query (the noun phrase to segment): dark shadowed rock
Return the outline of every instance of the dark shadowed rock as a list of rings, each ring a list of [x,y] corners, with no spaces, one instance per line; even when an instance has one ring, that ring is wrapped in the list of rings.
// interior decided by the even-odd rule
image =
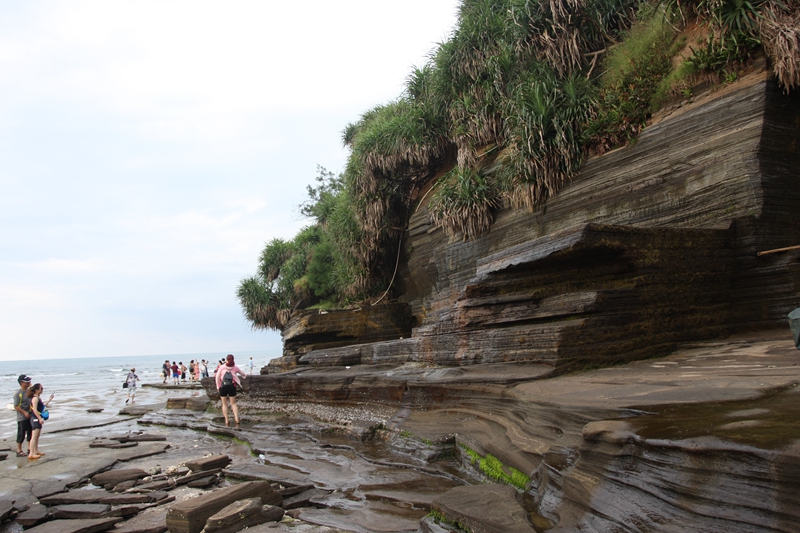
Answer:
[[[259,498],[263,504],[278,505],[282,502],[282,497],[274,491],[267,481],[253,481],[230,486],[204,495],[177,503],[170,508],[167,515],[167,524],[171,533],[199,533],[203,528],[208,518],[215,514],[232,503],[247,498]]]
[[[122,520],[121,518],[111,517],[113,518],[90,519],[70,520],[53,520],[27,530],[32,533],[95,533],[109,530],[118,522]]]
[[[262,506],[260,498],[248,498],[230,504],[209,518],[204,529],[204,533],[234,533],[248,527],[271,521],[277,521],[283,517],[284,511],[279,507],[267,505]]]
[[[495,484],[456,487],[433,500],[432,509],[438,511],[448,519],[463,524],[473,533],[535,533],[535,529],[530,524],[527,519],[528,514],[520,505],[517,500],[517,491],[510,486]]]

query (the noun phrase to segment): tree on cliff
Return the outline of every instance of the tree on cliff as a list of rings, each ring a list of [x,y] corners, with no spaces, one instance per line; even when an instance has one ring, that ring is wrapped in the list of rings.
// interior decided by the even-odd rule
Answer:
[[[258,327],[279,327],[289,310],[325,301],[341,304],[375,294],[390,286],[408,217],[426,199],[433,225],[468,240],[489,232],[496,210],[504,207],[536,209],[561,187],[579,168],[587,151],[602,152],[634,140],[650,116],[666,99],[688,95],[697,79],[732,80],[750,57],[765,49],[786,92],[800,85],[800,0],[700,0],[651,2],[635,0],[462,0],[454,33],[432,52],[428,63],[409,74],[404,93],[396,100],[368,111],[342,133],[350,155],[342,177],[326,176],[318,189],[310,188],[314,209],[307,212],[317,218],[316,242],[302,232],[289,247],[293,251],[278,269],[265,256],[286,257],[277,251],[288,243],[269,243],[258,276],[243,281],[239,291],[247,317]],[[690,24],[702,27],[703,42],[688,42],[680,30]]]

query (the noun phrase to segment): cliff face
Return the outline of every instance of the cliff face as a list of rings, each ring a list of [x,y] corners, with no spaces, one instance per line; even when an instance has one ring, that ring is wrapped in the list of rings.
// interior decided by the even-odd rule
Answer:
[[[337,342],[359,346],[337,351],[334,344],[321,345],[330,364],[424,362],[448,365],[517,361],[543,362],[557,369],[665,354],[681,341],[714,337],[744,328],[775,327],[800,300],[800,252],[756,256],[759,251],[800,244],[800,140],[800,94],[783,95],[773,79],[760,72],[670,112],[644,131],[636,144],[589,160],[578,175],[538,211],[501,210],[488,235],[467,242],[433,227],[426,204],[420,205],[410,219],[396,289],[411,313],[412,332],[387,327],[383,336]],[[303,328],[290,328],[284,333],[285,355],[294,355]],[[340,331],[339,318],[329,315],[326,322],[317,321],[316,330]],[[326,364],[313,356],[305,361]]]
[[[248,380],[242,407],[261,411],[321,404],[332,420],[351,410],[366,418],[364,426],[387,429],[386,442],[402,448],[402,434],[414,434],[429,443],[456,442],[448,457],[468,455],[461,448],[492,456],[531,477],[522,494],[508,499],[530,499],[523,531],[799,531],[797,488],[800,484],[800,418],[797,355],[786,327],[786,314],[800,304],[800,250],[758,256],[759,251],[800,245],[800,92],[784,95],[764,73],[751,76],[665,114],[644,132],[636,144],[589,160],[577,177],[536,212],[501,210],[489,234],[467,242],[432,227],[426,205],[419,206],[410,219],[397,285],[399,302],[347,312],[296,315],[284,334],[284,356]],[[781,326],[771,339],[757,341],[756,334],[674,352],[677,343]],[[553,375],[572,369],[647,358],[669,352],[669,357],[564,376]],[[475,508],[471,500],[455,511],[447,494],[448,518],[456,520]],[[392,414],[369,417],[362,413],[377,407]],[[211,398],[217,396],[210,379],[204,381]],[[494,523],[474,530],[498,531]]]

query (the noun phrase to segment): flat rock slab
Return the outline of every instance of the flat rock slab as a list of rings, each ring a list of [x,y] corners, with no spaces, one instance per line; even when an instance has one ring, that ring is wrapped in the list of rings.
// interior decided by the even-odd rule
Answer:
[[[231,486],[187,500],[174,504],[168,512],[166,522],[171,533],[200,533],[210,517],[236,501],[248,498],[259,498],[263,504],[276,505],[282,501],[282,497],[272,489],[271,485],[265,481],[252,481]]]
[[[133,518],[120,524],[114,529],[114,533],[163,533],[168,531],[166,523],[166,510],[160,511],[141,513]]]
[[[116,449],[127,448],[131,447],[138,446],[138,442],[131,442],[121,443],[115,440],[103,439],[98,439],[89,444],[89,448],[105,448]]]
[[[169,496],[165,491],[155,491],[141,494],[129,493],[113,494],[99,500],[99,503],[113,505],[136,504],[143,504],[157,502],[161,501]]]
[[[147,472],[141,469],[135,468],[130,469],[122,469],[112,470],[94,475],[91,480],[93,485],[102,486],[108,489],[112,488],[122,482],[132,480],[137,480],[148,476]]]
[[[166,402],[155,404],[149,404],[145,405],[139,404],[135,404],[129,405],[123,408],[119,412],[119,414],[122,415],[141,416],[153,411],[157,411],[165,408]]]
[[[56,519],[76,519],[99,518],[107,517],[112,506],[105,504],[69,504],[56,506],[50,509],[50,511]]]
[[[120,442],[153,442],[166,441],[167,437],[163,435],[147,434],[132,434],[116,437],[111,438]]]
[[[444,515],[447,519],[461,523],[473,533],[535,533],[535,529],[529,523],[527,517],[528,513],[521,507],[517,500],[517,491],[510,486],[497,484],[484,484],[480,485],[455,487],[444,494],[434,499],[432,503],[432,508]]]
[[[280,520],[284,514],[283,509],[268,505],[262,506],[260,498],[249,498],[232,503],[209,518],[204,529],[204,533],[235,533],[245,528],[272,521]]]
[[[14,503],[10,500],[4,500],[0,502],[0,521],[5,520],[11,514],[14,509]]]
[[[191,397],[187,398],[171,398],[167,400],[166,409],[183,409],[198,412],[206,411],[205,410],[211,401],[206,397]]]
[[[102,499],[116,495],[104,490],[78,490],[40,498],[40,502],[45,505],[61,505],[95,503],[99,503]]]
[[[231,463],[231,459],[226,455],[216,455],[214,456],[204,457],[199,459],[185,462],[185,466],[193,472],[198,472],[224,468]]]
[[[27,528],[35,525],[42,521],[47,517],[49,512],[46,506],[37,503],[32,505],[25,511],[19,514],[16,519],[16,522]]]
[[[27,530],[27,532],[34,533],[93,533],[106,531],[114,527],[116,523],[123,519],[114,517],[112,518],[92,519],[70,520],[53,520]]]

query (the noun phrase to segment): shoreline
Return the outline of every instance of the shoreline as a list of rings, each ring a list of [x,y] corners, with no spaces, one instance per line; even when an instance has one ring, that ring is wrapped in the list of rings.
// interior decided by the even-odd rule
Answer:
[[[222,425],[218,400],[209,403],[205,392],[173,385],[166,402],[129,405],[117,413],[93,413],[90,420],[59,421],[45,426],[40,445],[47,456],[37,461],[10,457],[0,463],[0,502],[8,499],[10,490],[42,493],[76,484],[102,469],[169,467],[210,452],[225,451],[232,456],[231,478],[234,483],[253,478],[291,484],[311,484],[326,495],[299,511],[300,522],[284,526],[294,531],[373,531],[379,523],[382,531],[413,531],[431,508],[439,509],[454,487],[465,486],[489,498],[495,485],[479,484],[490,480],[469,455],[492,456],[532,477],[520,497],[542,490],[561,517],[558,522],[544,507],[537,518],[565,531],[580,524],[581,516],[604,511],[602,496],[577,513],[568,502],[603,493],[605,479],[629,479],[631,471],[617,471],[618,453],[640,449],[636,476],[648,473],[647,455],[660,454],[665,464],[676,464],[660,474],[670,486],[695,491],[690,482],[670,479],[694,468],[731,479],[727,484],[704,488],[707,501],[726,501],[740,484],[734,462],[744,460],[760,473],[800,465],[800,431],[787,426],[800,415],[800,355],[783,331],[770,331],[684,346],[667,356],[618,366],[523,382],[514,379],[501,386],[497,372],[483,372],[487,381],[443,379],[438,386],[459,389],[462,398],[437,404],[393,406],[366,401],[327,401],[318,393],[343,378],[354,389],[370,369],[358,368],[359,378],[343,369],[310,369],[290,374],[295,388],[303,375],[317,388],[317,403],[297,396],[264,400],[258,382],[279,383],[280,376],[253,376],[239,398],[242,424],[230,427]],[[169,448],[150,443],[117,450],[87,448],[93,437],[128,431],[165,435]],[[658,478],[650,475],[614,489],[656,517],[664,500],[650,501],[635,486],[652,486],[647,493],[661,491]],[[772,480],[781,487],[753,498],[791,515],[795,512],[774,499],[798,488],[791,479]],[[568,494],[589,472],[601,476],[592,491]],[[553,476],[571,480],[556,491],[545,481]],[[467,512],[473,507],[449,503],[451,512]],[[690,425],[697,412],[708,418],[702,426]],[[14,448],[13,438],[0,440],[0,447]],[[18,533],[5,522],[0,533]],[[536,477],[543,467],[550,473],[544,478]],[[186,389],[187,395],[176,395],[175,389]],[[418,375],[411,391],[421,386]],[[441,368],[430,371],[441,378]]]

